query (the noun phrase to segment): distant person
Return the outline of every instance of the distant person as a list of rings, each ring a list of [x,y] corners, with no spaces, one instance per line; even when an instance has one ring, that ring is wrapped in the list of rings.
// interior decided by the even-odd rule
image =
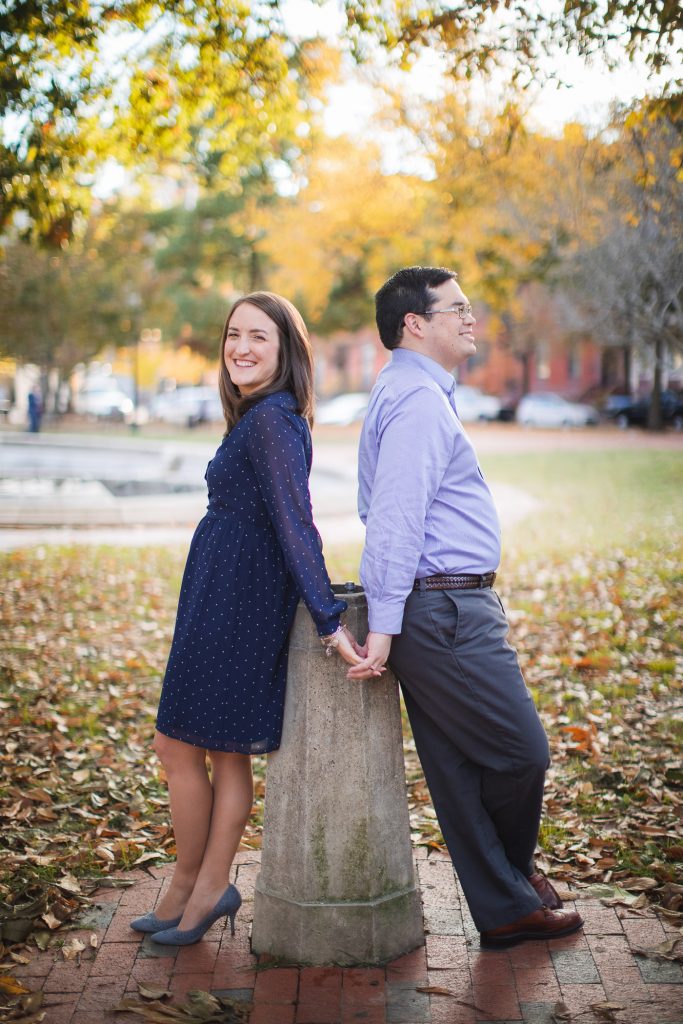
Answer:
[[[29,392],[28,399],[28,409],[29,431],[35,433],[40,431],[42,416],[42,400],[40,390],[36,387]]]
[[[228,316],[221,343],[220,393],[227,425],[226,434],[207,470],[209,506],[193,537],[182,583],[175,631],[159,705],[154,746],[167,774],[178,859],[170,887],[154,911],[132,922],[134,930],[152,933],[156,944],[185,945],[198,941],[217,918],[228,916],[232,926],[242,899],[234,885],[228,885],[230,868],[252,808],[253,788],[250,755],[271,752],[280,746],[286,682],[289,634],[300,597],[305,602],[328,654],[335,649],[351,665],[361,661],[353,636],[339,622],[347,604],[334,596],[324,562],[320,537],[313,522],[308,481],[312,456],[313,368],[310,341],[301,315],[289,301],[269,292],[257,292],[237,301]]]
[[[417,749],[445,841],[484,947],[502,948],[527,939],[553,939],[573,933],[583,925],[579,914],[563,910],[558,894],[534,864],[549,750],[546,736],[507,636],[508,624],[500,600],[492,588],[500,559],[500,530],[495,507],[472,446],[457,415],[458,396],[452,370],[475,353],[473,310],[451,270],[414,266],[397,272],[375,295],[379,336],[393,358],[377,377],[362,430],[359,457],[359,512],[367,528],[360,573],[370,609],[366,658],[347,673],[351,679],[369,678],[389,663],[401,683]]]

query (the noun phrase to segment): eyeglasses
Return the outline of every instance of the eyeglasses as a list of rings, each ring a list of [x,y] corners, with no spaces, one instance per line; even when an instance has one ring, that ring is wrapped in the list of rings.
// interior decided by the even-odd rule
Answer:
[[[428,310],[422,315],[426,317],[436,313],[453,313],[458,315],[463,320],[472,313],[472,308],[471,304],[458,304],[456,306],[444,309]]]

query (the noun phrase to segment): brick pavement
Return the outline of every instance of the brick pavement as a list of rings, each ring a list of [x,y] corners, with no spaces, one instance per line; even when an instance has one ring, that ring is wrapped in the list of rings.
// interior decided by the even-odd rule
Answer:
[[[583,932],[551,943],[525,943],[506,951],[480,951],[478,937],[446,857],[416,851],[426,930],[426,945],[380,968],[270,966],[250,954],[249,939],[254,883],[259,867],[259,853],[244,851],[236,856],[235,879],[244,899],[234,939],[218,921],[200,944],[175,950],[156,945],[129,929],[130,919],[155,907],[172,867],[128,874],[137,882],[132,888],[102,888],[77,930],[63,934],[66,941],[76,935],[87,945],[79,961],[64,960],[58,949],[36,954],[30,963],[12,971],[28,988],[43,991],[44,1024],[128,1024],[145,1018],[127,1012],[111,1012],[123,997],[138,998],[140,984],[171,991],[170,1005],[184,1001],[187,992],[197,989],[233,999],[236,1005],[252,1004],[241,1019],[252,1024],[478,1024],[485,1021],[554,1024],[556,1020],[584,1024],[683,1024],[683,969],[676,963],[635,957],[633,947],[653,947],[675,930],[650,911],[634,912],[624,907],[606,907],[596,900],[576,901],[587,923]],[[611,1016],[594,1008],[603,1002],[615,1005]],[[564,1003],[568,1014],[555,1018],[557,1003]],[[93,932],[98,938],[97,949],[88,944]]]

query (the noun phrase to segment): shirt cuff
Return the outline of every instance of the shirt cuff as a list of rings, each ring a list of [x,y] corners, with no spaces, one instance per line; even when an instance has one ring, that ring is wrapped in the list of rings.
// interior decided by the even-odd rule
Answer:
[[[405,601],[398,605],[394,603],[372,602],[368,601],[368,613],[369,631],[391,635],[398,635],[401,631]]]

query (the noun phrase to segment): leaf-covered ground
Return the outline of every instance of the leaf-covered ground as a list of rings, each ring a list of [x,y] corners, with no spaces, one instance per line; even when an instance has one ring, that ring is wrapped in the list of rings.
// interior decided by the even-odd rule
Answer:
[[[32,917],[42,928],[55,929],[78,906],[78,880],[173,856],[164,778],[150,747],[155,709],[171,637],[183,550],[83,548],[18,551],[2,557],[3,585],[0,609],[0,897],[5,904],[4,942],[22,941]],[[571,558],[545,555],[535,563],[526,559],[502,577],[500,588],[526,675],[552,740],[553,764],[547,785],[547,811],[541,839],[548,871],[563,880],[612,882],[647,877],[653,896],[675,912],[683,902],[676,880],[682,861],[683,764],[681,758],[683,573],[674,547],[654,553],[645,547],[621,554]],[[405,733],[413,842],[432,845],[442,842],[409,733]],[[257,790],[255,809],[245,837],[246,845],[259,846],[265,762],[256,758]],[[339,577],[348,578],[349,552],[330,562]],[[11,908],[20,905],[26,921],[6,921]]]

